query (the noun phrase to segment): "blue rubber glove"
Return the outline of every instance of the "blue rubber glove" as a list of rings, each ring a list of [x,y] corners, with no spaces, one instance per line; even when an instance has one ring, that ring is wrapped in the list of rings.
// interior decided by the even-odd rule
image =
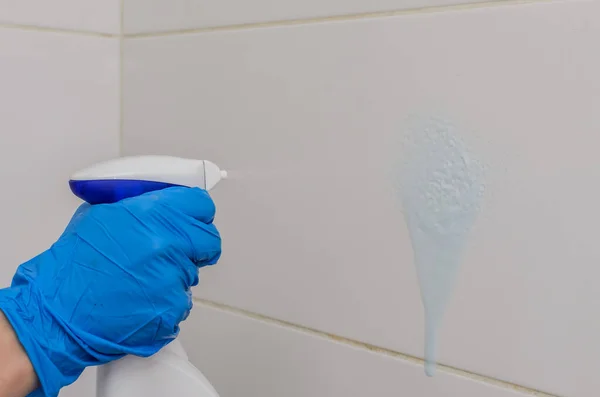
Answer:
[[[113,204],[91,206],[85,203],[77,211],[62,236],[50,249],[20,266],[10,288],[0,290],[0,307],[10,322],[36,370],[41,386],[30,396],[56,396],[61,388],[75,381],[86,367],[107,363],[128,354],[146,357],[156,353],[178,335],[180,322],[188,316],[192,303],[190,288],[198,283],[198,267],[215,264],[220,256],[221,244],[219,233],[212,223],[215,212],[214,204],[207,193],[201,189],[176,187],[149,193]]]

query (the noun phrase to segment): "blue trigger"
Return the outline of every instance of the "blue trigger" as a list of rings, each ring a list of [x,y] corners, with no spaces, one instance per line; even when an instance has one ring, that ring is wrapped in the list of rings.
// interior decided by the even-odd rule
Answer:
[[[124,180],[118,179],[110,180],[70,180],[69,183],[71,190],[76,196],[91,204],[113,203],[123,199],[140,195],[149,192],[163,189],[180,185],[161,182],[140,180]]]

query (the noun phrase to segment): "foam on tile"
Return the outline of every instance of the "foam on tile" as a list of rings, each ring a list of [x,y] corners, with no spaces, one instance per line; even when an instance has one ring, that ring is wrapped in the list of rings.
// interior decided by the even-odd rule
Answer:
[[[425,368],[427,375],[434,376],[435,370],[438,332],[445,308],[452,292],[464,248],[480,207],[485,187],[484,182],[484,167],[469,151],[456,130],[451,124],[442,120],[430,118],[411,121],[411,128],[407,131],[400,194],[405,217],[411,238],[425,315]]]

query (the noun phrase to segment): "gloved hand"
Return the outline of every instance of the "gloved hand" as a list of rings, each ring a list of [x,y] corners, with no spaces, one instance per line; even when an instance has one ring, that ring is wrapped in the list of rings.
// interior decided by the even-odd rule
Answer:
[[[107,363],[128,354],[146,357],[154,354],[178,335],[180,322],[188,316],[192,303],[190,288],[198,284],[198,267],[215,264],[220,256],[221,244],[219,233],[212,223],[215,212],[214,205],[207,192],[196,188],[175,187],[127,199],[117,203],[91,206],[85,203],[78,209],[61,237],[49,250],[21,265],[17,271],[10,288],[0,290],[0,308],[9,320],[36,370],[41,386],[30,396],[56,396],[61,388],[75,381],[85,367]]]

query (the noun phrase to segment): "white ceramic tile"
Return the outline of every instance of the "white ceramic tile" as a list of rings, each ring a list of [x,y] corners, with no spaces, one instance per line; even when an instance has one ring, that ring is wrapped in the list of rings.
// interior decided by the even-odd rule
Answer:
[[[69,175],[79,168],[100,160],[116,156],[118,152],[119,137],[118,40],[65,34],[44,33],[11,29],[0,29],[0,88],[0,177],[3,193],[0,197],[0,217],[2,224],[0,231],[0,280],[3,286],[9,283],[15,269],[19,264],[47,248],[56,240],[68,222],[78,202],[69,191],[68,182]]]
[[[208,158],[230,169],[232,177],[213,192],[219,209],[217,221],[225,238],[222,264],[204,272],[200,296],[304,325],[408,353],[422,355],[422,313],[410,242],[392,177],[400,155],[396,141],[402,137],[408,115],[416,113],[449,119],[479,158],[489,164],[484,211],[471,236],[454,298],[448,310],[441,336],[440,359],[444,363],[562,395],[581,397],[594,395],[600,386],[595,370],[600,367],[600,317],[595,315],[600,304],[600,291],[595,286],[600,274],[600,246],[595,243],[600,172],[596,151],[599,144],[600,60],[597,50],[599,1],[570,1],[324,24],[127,40],[125,51],[125,153],[159,153]]]
[[[526,394],[442,372],[435,379],[424,376],[422,366],[412,362],[350,346],[304,333],[203,306],[197,304],[190,318],[184,323],[181,339],[191,360],[207,377],[222,397],[278,397],[282,396],[291,397],[322,396],[331,397],[365,396],[390,397],[404,396],[435,397],[459,396],[464,397],[524,397]]]
[[[0,0],[0,24],[26,25],[44,27],[115,34],[120,33],[121,0]]]
[[[219,1],[199,0],[125,0],[124,21],[126,33],[156,32],[251,23],[312,18],[409,9],[470,3],[483,2],[488,0],[373,0],[369,1],[355,0],[281,0],[277,1],[267,0],[246,1],[242,0],[223,0]]]

